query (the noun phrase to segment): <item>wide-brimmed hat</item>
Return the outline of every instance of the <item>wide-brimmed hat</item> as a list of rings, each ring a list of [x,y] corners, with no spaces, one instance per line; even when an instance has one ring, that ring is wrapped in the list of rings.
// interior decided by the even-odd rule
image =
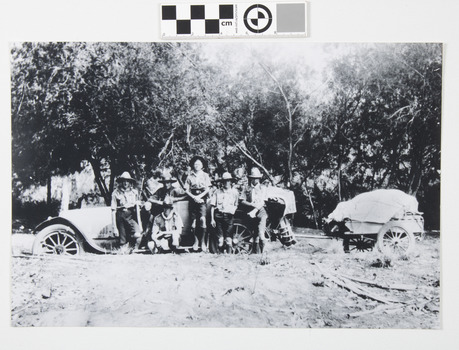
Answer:
[[[174,203],[171,197],[170,196],[166,196],[166,197],[163,202],[162,207],[165,208],[173,208],[173,205]]]
[[[123,172],[117,179],[118,182],[124,181],[124,180],[133,182],[134,183],[137,181],[133,178],[131,176],[129,173],[130,172],[125,171],[127,172]]]
[[[163,174],[159,180],[158,181],[158,182],[163,183],[172,183],[177,182],[177,179],[173,177],[169,174]]]
[[[207,163],[206,159],[201,156],[197,155],[198,156],[194,156],[190,161],[189,165],[192,167],[193,167],[195,162],[198,160],[200,160],[202,162],[203,166],[203,168],[207,168]]]
[[[259,169],[257,167],[253,167],[251,170],[250,176],[249,174],[248,177],[250,178],[260,178],[260,180],[263,176]]]
[[[216,181],[220,182],[229,181],[235,181],[236,179],[232,177],[232,176],[229,172],[225,172],[220,179],[216,180]]]

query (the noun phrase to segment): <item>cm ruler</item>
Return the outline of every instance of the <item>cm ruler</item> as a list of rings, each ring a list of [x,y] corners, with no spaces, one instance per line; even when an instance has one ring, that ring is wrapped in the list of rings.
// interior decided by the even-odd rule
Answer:
[[[161,19],[161,38],[166,39],[222,38],[245,37],[307,36],[307,2],[297,2],[295,3],[194,3],[162,4],[160,13]]]

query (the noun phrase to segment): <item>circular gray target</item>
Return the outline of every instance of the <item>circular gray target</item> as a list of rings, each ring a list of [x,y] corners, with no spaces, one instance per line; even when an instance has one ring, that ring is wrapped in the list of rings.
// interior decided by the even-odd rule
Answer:
[[[256,4],[249,7],[245,12],[243,18],[246,28],[250,31],[254,33],[262,33],[266,31],[271,26],[272,22],[272,15],[270,10],[265,6],[260,4]]]

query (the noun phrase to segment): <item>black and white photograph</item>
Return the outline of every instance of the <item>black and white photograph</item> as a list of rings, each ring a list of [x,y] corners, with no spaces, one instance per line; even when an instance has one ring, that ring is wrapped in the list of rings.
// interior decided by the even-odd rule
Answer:
[[[293,44],[289,43],[151,43],[23,42],[11,44],[12,168],[13,209],[11,322],[14,327],[51,326],[371,328],[439,329],[440,322],[440,190],[442,45],[438,43]]]
[[[385,0],[241,2],[105,1],[22,0],[2,2],[0,13],[0,109],[5,122],[0,132],[3,171],[2,216],[4,239],[0,246],[2,290],[0,297],[0,348],[11,349],[116,349],[158,347],[169,349],[407,349],[457,349],[459,328],[457,204],[459,80],[459,28],[456,23],[459,4],[453,0]]]

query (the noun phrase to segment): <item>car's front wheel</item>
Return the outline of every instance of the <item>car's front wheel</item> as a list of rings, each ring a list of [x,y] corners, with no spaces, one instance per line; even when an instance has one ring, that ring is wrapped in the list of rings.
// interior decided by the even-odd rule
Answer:
[[[84,252],[83,243],[81,239],[77,235],[73,229],[68,226],[61,224],[55,224],[48,226],[38,232],[33,245],[32,252],[35,255],[53,254],[56,255],[77,255]]]

